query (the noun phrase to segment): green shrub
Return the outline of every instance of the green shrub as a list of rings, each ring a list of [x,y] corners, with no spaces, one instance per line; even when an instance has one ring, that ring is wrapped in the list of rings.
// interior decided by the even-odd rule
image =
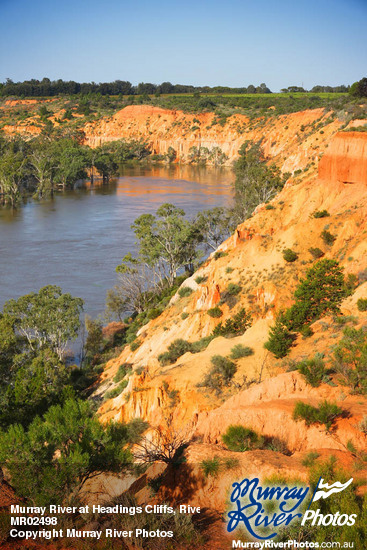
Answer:
[[[191,346],[191,352],[194,353],[198,353],[206,349],[211,341],[213,340],[213,336],[211,334],[210,336],[204,337],[197,341],[192,343]]]
[[[210,476],[215,477],[219,474],[220,466],[220,461],[218,457],[215,457],[212,459],[203,460],[200,464],[200,467],[203,471],[203,473],[206,478]]]
[[[288,248],[283,251],[283,257],[285,261],[289,262],[293,262],[297,260],[298,258],[298,254]]]
[[[199,385],[214,390],[219,393],[224,386],[229,386],[237,370],[237,368],[235,364],[227,358],[220,355],[216,355],[211,358],[212,367],[210,371],[205,375],[203,382]]]
[[[117,383],[121,381],[126,375],[130,370],[131,372],[131,366],[133,366],[129,363],[123,363],[123,364],[119,366],[118,370],[114,378],[114,382]]]
[[[327,210],[324,209],[324,210],[314,212],[313,217],[316,218],[320,218],[329,217],[330,215]]]
[[[218,318],[222,316],[223,314],[222,310],[217,306],[215,306],[207,311],[207,313],[210,317],[214,318]]]
[[[254,354],[254,352],[252,348],[243,346],[242,344],[237,344],[231,349],[231,353],[230,355],[231,359],[238,359],[249,356]]]
[[[318,259],[324,256],[324,252],[319,248],[311,248],[313,247],[309,248],[309,251],[314,258],[317,259]]]
[[[268,204],[265,206],[266,210],[271,210],[276,208],[272,205],[270,204],[269,204]]]
[[[216,251],[214,255],[214,259],[216,260],[220,258],[228,255],[228,253],[226,252],[220,251]]]
[[[247,313],[245,309],[243,308],[232,318],[227,319],[224,324],[221,321],[214,329],[212,334],[214,337],[221,336],[229,337],[243,334],[251,325],[251,315]]]
[[[140,340],[135,340],[130,344],[130,348],[132,352],[136,351],[139,348],[142,343]]]
[[[175,363],[179,357],[187,352],[191,351],[191,344],[187,341],[183,339],[175,339],[168,347],[167,352],[162,353],[158,356],[158,360],[163,366]]]
[[[185,312],[184,311],[181,315],[181,319],[184,320],[189,317],[189,313]]]
[[[276,321],[275,325],[270,328],[268,341],[264,345],[265,348],[272,353],[273,353],[276,358],[282,358],[286,356],[291,348],[296,337],[297,336],[293,333],[283,324],[281,315],[279,316]]]
[[[225,272],[228,274],[233,272],[235,270],[231,267],[226,267]]]
[[[306,467],[308,467],[313,466],[316,460],[320,455],[318,452],[310,452],[303,458],[302,463],[302,465]]]
[[[189,287],[183,287],[178,290],[178,293],[181,298],[190,296],[192,294],[193,290]]]
[[[241,291],[241,286],[237,284],[231,283],[229,283],[227,287],[226,292],[227,293],[231,296],[235,296],[239,294]]]
[[[121,394],[123,390],[127,387],[128,383],[128,380],[122,380],[122,381],[118,386],[107,392],[106,391],[105,398],[106,399],[111,399],[116,397]]]
[[[253,448],[258,448],[259,443],[261,439],[258,434],[254,431],[241,425],[230,425],[227,429],[225,434],[222,435],[222,440],[224,444],[229,450],[237,452],[244,452],[249,450]]]
[[[331,403],[325,400],[319,407],[313,407],[313,406],[303,402],[297,402],[293,412],[293,417],[295,421],[304,420],[307,426],[317,423],[324,424],[329,431],[336,418],[343,413],[342,409],[335,404],[337,403]]]
[[[367,298],[359,298],[357,302],[357,306],[358,310],[362,312],[367,311]]]
[[[200,284],[206,281],[207,279],[207,277],[205,276],[199,276],[195,278],[195,282],[198,284]]]
[[[367,394],[367,330],[363,328],[357,329],[348,326],[344,330],[343,337],[339,342],[334,351],[334,361],[333,365],[335,369],[342,377],[345,383],[351,387],[354,393]]]
[[[315,358],[303,361],[297,364],[297,368],[303,376],[308,384],[309,384],[313,387],[318,387],[321,383],[326,375],[325,365],[321,358],[315,357]]]
[[[156,318],[161,315],[161,314],[163,310],[159,308],[151,308],[153,309],[148,310],[147,314],[147,318],[150,320],[152,320]]]
[[[332,235],[329,231],[325,230],[323,230],[321,234],[321,236],[323,240],[325,243],[326,244],[331,246],[334,242],[336,240],[336,236]]]

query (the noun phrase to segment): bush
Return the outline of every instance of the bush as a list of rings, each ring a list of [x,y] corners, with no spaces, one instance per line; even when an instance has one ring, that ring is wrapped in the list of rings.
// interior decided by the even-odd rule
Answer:
[[[362,419],[358,425],[359,430],[366,435],[367,435],[367,415],[364,415]]]
[[[198,284],[200,284],[206,281],[207,279],[207,277],[205,276],[199,276],[195,278],[195,282]]]
[[[243,334],[251,325],[251,315],[246,313],[246,310],[243,308],[232,318],[227,319],[223,326],[221,321],[214,329],[212,334],[214,337],[221,336],[229,337]]]
[[[307,426],[317,423],[324,424],[327,429],[329,430],[337,417],[343,413],[342,409],[335,404],[337,403],[331,403],[325,400],[319,407],[315,407],[303,402],[297,402],[293,412],[293,417],[295,421],[304,420]]]
[[[230,295],[230,296],[234,296],[239,294],[241,290],[241,286],[237,284],[231,283],[227,285],[226,293]]]
[[[297,367],[298,371],[302,374],[308,384],[309,384],[313,387],[318,387],[321,383],[326,375],[325,365],[321,358],[315,357],[315,358],[303,361],[298,363]]]
[[[311,248],[313,247],[309,248],[309,251],[314,258],[317,259],[318,259],[324,256],[324,252],[319,248]]]
[[[132,365],[128,363],[123,363],[123,364],[119,366],[118,370],[114,378],[114,382],[117,383],[121,381],[131,369]]]
[[[184,320],[189,317],[189,313],[187,312],[183,312],[181,315],[181,319]]]
[[[112,399],[116,397],[121,394],[123,390],[127,387],[128,383],[128,380],[122,380],[122,381],[118,386],[107,392],[106,391],[105,397],[106,401],[108,399]]]
[[[274,326],[270,328],[268,341],[264,345],[265,348],[272,353],[273,353],[276,358],[282,358],[286,356],[291,348],[296,337],[295,333],[291,333],[287,327],[283,324],[281,316],[277,320]]]
[[[137,350],[140,346],[142,342],[140,340],[136,340],[134,341],[130,344],[130,348],[133,352]]]
[[[208,337],[204,337],[197,341],[192,343],[191,346],[191,352],[194,353],[198,353],[202,351],[208,347],[209,343],[213,340],[213,336],[206,336]]]
[[[231,353],[230,355],[231,359],[238,359],[249,356],[254,354],[254,352],[252,348],[243,346],[242,344],[237,344],[231,349]]]
[[[298,254],[288,248],[283,251],[283,257],[285,261],[289,262],[293,262],[297,260],[298,258]]]
[[[207,313],[210,317],[214,318],[218,318],[222,316],[223,314],[222,310],[217,306],[215,306],[207,311]]]
[[[329,217],[330,215],[327,210],[324,209],[324,210],[314,212],[313,217],[316,218],[320,218]]]
[[[191,295],[193,291],[190,287],[183,287],[178,290],[178,293],[181,298],[186,297]]]
[[[351,327],[346,327],[344,331],[344,335],[336,347],[334,353],[334,369],[342,376],[345,383],[352,387],[354,393],[367,394],[367,330],[362,328],[358,330]]]
[[[161,314],[163,310],[159,308],[151,308],[153,309],[148,310],[147,314],[147,318],[150,320],[152,320],[156,318],[161,315]]]
[[[175,363],[179,357],[186,353],[186,352],[191,351],[191,344],[187,341],[183,339],[175,339],[168,347],[167,352],[162,353],[158,356],[158,360],[163,366]]]
[[[214,259],[217,260],[220,258],[228,255],[228,253],[221,251],[216,251],[214,255]]]
[[[230,425],[227,429],[226,433],[222,435],[222,440],[225,445],[229,450],[237,452],[244,452],[249,450],[253,448],[258,448],[259,442],[261,442],[261,439],[256,432],[252,430],[241,425]]]
[[[332,235],[329,231],[325,230],[323,230],[321,234],[321,236],[323,240],[325,243],[326,244],[331,246],[334,242],[336,240],[336,236]]]
[[[200,385],[201,386],[214,390],[219,393],[223,386],[229,386],[237,370],[237,368],[235,364],[227,358],[220,355],[216,355],[211,358],[211,362],[213,366]]]
[[[302,463],[302,465],[306,467],[308,467],[313,466],[316,460],[320,455],[318,452],[310,452],[303,458]]]
[[[367,311],[367,298],[359,298],[357,302],[357,306],[358,310],[362,312]]]
[[[206,478],[210,476],[216,477],[218,475],[220,468],[220,461],[218,457],[215,457],[212,459],[203,460],[200,464],[200,467],[203,471],[204,475]]]
[[[271,210],[276,208],[272,205],[270,203],[269,205],[268,203],[265,207],[266,210]]]

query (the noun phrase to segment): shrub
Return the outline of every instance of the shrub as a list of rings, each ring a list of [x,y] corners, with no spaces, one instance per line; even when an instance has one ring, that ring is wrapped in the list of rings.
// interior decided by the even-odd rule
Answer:
[[[321,455],[317,452],[310,452],[303,458],[302,463],[302,465],[306,466],[304,467],[309,467],[314,465],[315,460]]]
[[[130,348],[133,352],[137,350],[140,346],[142,342],[138,340],[133,341],[130,345]]]
[[[268,204],[265,206],[266,210],[271,210],[276,208],[272,205],[270,204],[269,204]]]
[[[216,251],[214,255],[214,259],[216,260],[220,258],[228,255],[228,253],[221,251]]]
[[[161,314],[163,310],[159,308],[151,308],[153,309],[148,310],[147,314],[147,318],[150,320],[152,320],[156,318],[161,315]]]
[[[189,313],[187,312],[183,312],[181,315],[181,319],[184,320],[189,317]]]
[[[191,352],[194,353],[198,353],[202,351],[208,347],[209,343],[213,340],[213,336],[206,336],[208,337],[204,337],[197,341],[192,343],[191,346]]]
[[[203,382],[200,385],[216,391],[218,394],[223,387],[224,386],[229,386],[237,370],[237,368],[235,364],[227,358],[220,355],[216,355],[211,358],[212,367],[211,369],[204,378]]]
[[[339,374],[343,377],[345,383],[352,387],[353,392],[367,394],[367,330],[363,329],[357,329],[350,327],[346,327],[344,331],[344,335],[336,347],[334,353],[334,367]]]
[[[238,359],[249,356],[254,354],[254,352],[252,348],[243,346],[242,344],[237,344],[231,349],[231,353],[230,355],[231,359]]]
[[[241,286],[237,284],[231,283],[227,285],[226,293],[230,295],[230,296],[234,296],[239,294],[241,290]]]
[[[228,274],[233,272],[235,270],[231,267],[226,267],[225,272]]]
[[[321,234],[321,236],[323,240],[325,243],[326,244],[331,246],[334,242],[336,240],[336,236],[332,235],[329,231],[325,230],[323,230]]]
[[[116,397],[121,394],[123,390],[127,387],[128,383],[128,380],[122,380],[122,381],[118,386],[107,392],[106,391],[105,398],[106,399],[111,399]]]
[[[308,384],[309,384],[313,387],[318,387],[321,383],[326,374],[325,365],[321,358],[315,357],[315,358],[303,361],[298,364],[297,368],[303,376]]]
[[[320,218],[329,217],[330,215],[327,210],[324,209],[324,210],[314,212],[313,217],[316,218]]]
[[[190,296],[192,294],[193,290],[189,287],[185,286],[187,287],[183,287],[178,290],[178,293],[181,298]]]
[[[367,415],[364,415],[362,419],[358,425],[359,430],[365,434],[366,436],[367,434]]]
[[[186,352],[191,351],[191,344],[187,341],[183,339],[175,339],[168,347],[167,352],[162,353],[158,356],[158,360],[163,366],[175,363],[179,357],[186,353]]]
[[[207,313],[210,317],[214,318],[218,318],[222,316],[223,314],[222,310],[217,306],[215,306],[207,311]]]
[[[304,420],[307,426],[317,423],[324,424],[329,431],[336,418],[342,414],[342,409],[335,404],[337,403],[331,403],[325,400],[319,407],[313,407],[313,406],[303,402],[297,402],[293,412],[293,417],[295,421]]]
[[[272,353],[273,353],[276,358],[282,358],[286,356],[291,348],[296,337],[295,333],[291,333],[287,327],[283,324],[280,316],[276,321],[275,325],[270,328],[268,341],[264,345],[265,348]]]
[[[243,334],[251,325],[251,315],[247,313],[245,309],[243,308],[232,318],[227,319],[224,324],[221,321],[214,329],[212,334],[214,337],[221,336],[229,337]]]
[[[200,464],[200,467],[203,471],[205,477],[207,477],[211,476],[215,477],[218,475],[220,468],[220,461],[218,457],[215,457],[212,459],[203,460]]]
[[[311,248],[313,247],[309,248],[309,251],[314,258],[317,259],[318,259],[324,256],[324,252],[319,248]]]
[[[230,425],[227,429],[226,433],[222,435],[222,440],[225,445],[229,450],[237,452],[244,452],[257,447],[261,441],[261,439],[258,434],[254,431],[241,425]]]
[[[199,276],[195,278],[195,282],[198,284],[200,284],[206,281],[207,279],[207,277],[205,276]]]
[[[118,370],[114,378],[114,382],[117,383],[121,381],[131,369],[131,367],[132,365],[128,363],[123,363],[123,364],[119,366]]]
[[[283,257],[285,261],[289,262],[293,262],[297,260],[298,258],[298,254],[288,248],[283,251]]]
[[[359,298],[357,302],[357,306],[358,310],[362,312],[367,311],[367,298]]]

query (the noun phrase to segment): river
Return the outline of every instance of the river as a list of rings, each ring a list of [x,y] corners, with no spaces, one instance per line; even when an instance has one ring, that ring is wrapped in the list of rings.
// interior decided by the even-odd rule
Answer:
[[[59,285],[63,291],[82,298],[85,302],[85,312],[93,317],[103,313],[107,289],[111,288],[116,282],[115,268],[127,252],[134,251],[134,235],[130,227],[134,220],[143,213],[154,213],[160,205],[167,202],[183,208],[189,217],[201,210],[229,204],[231,196],[232,170],[224,168],[206,168],[187,166],[161,166],[153,167],[131,166],[122,168],[120,177],[104,187],[99,181],[92,187],[87,181],[85,187],[59,194],[53,200],[42,202],[30,200],[14,212],[6,209],[0,210],[0,307],[8,300],[39,289],[48,284]]]

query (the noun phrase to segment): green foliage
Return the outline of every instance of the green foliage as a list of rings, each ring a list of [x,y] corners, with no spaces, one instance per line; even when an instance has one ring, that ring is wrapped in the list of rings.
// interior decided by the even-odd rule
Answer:
[[[214,307],[209,309],[207,312],[208,315],[213,318],[218,318],[222,316],[223,314],[223,313],[220,307],[216,306]]]
[[[230,358],[236,360],[234,359],[239,359],[245,357],[253,355],[254,353],[253,349],[249,347],[245,346],[241,344],[236,344],[231,350]]]
[[[318,259],[324,256],[324,252],[320,249],[316,247],[316,248],[311,247],[310,249],[309,247],[309,251],[314,258],[317,259]]]
[[[218,394],[224,386],[229,386],[237,370],[237,368],[235,364],[227,358],[220,355],[214,355],[211,359],[212,367],[205,377],[203,381],[200,386],[206,387],[213,390]]]
[[[185,286],[187,287],[183,287],[178,290],[178,293],[181,298],[190,296],[194,290],[189,287]]]
[[[189,317],[189,313],[187,312],[183,312],[181,315],[181,319],[184,320]]]
[[[194,221],[196,227],[201,237],[203,243],[208,250],[216,250],[221,243],[230,235],[229,222],[229,217],[227,209],[220,207],[216,207],[210,210],[206,210],[198,213]]]
[[[231,212],[232,224],[232,228],[234,228],[248,218],[259,204],[269,202],[283,187],[285,183],[281,176],[280,170],[274,165],[269,166],[266,162],[260,143],[254,144],[246,141],[239,150],[239,158],[236,162],[235,166],[236,178],[234,188],[235,194],[234,201],[234,207]]]
[[[84,349],[85,349],[86,359],[90,361],[92,364],[98,362],[99,355],[103,348],[104,341],[103,343],[102,323],[98,320],[93,320],[87,315],[85,319],[85,324],[87,332],[87,337]]]
[[[211,341],[215,338],[211,335],[210,336],[204,337],[197,341],[192,343],[191,346],[191,352],[194,353],[198,353],[206,349]]]
[[[343,414],[343,410],[334,403],[331,403],[326,400],[324,400],[319,407],[314,407],[306,403],[300,401],[296,403],[293,413],[293,418],[297,421],[304,420],[307,426],[314,424],[324,424],[329,431],[337,417],[341,416]]]
[[[130,343],[130,348],[132,352],[136,351],[140,346],[143,343],[139,340],[134,340],[134,341]]]
[[[151,308],[151,309],[147,311],[147,318],[150,320],[152,320],[160,316],[163,310],[159,308]]]
[[[356,82],[351,85],[350,89],[350,93],[352,96],[360,98],[367,97],[367,78],[365,77],[358,81]]]
[[[283,257],[285,261],[289,262],[293,262],[297,260],[298,258],[298,254],[288,248],[283,251]]]
[[[282,358],[286,356],[291,348],[295,338],[295,334],[290,331],[284,324],[282,314],[277,319],[274,326],[270,328],[268,341],[264,345],[265,348],[272,353],[273,353],[276,358]]]
[[[357,306],[358,310],[362,312],[367,311],[367,298],[361,298],[357,300]]]
[[[195,282],[198,284],[200,284],[206,281],[207,279],[207,277],[203,276],[199,276],[195,278]]]
[[[296,366],[298,370],[304,377],[308,384],[314,387],[318,387],[321,383],[326,375],[326,371],[324,363],[322,359],[316,356],[315,358],[303,361],[297,364]]]
[[[227,293],[231,296],[235,296],[239,294],[241,291],[241,286],[237,284],[231,283],[229,283],[227,287],[226,292]]]
[[[341,376],[343,381],[352,388],[353,392],[363,394],[367,394],[367,331],[365,328],[357,329],[350,327],[346,327],[343,334],[343,338],[339,342],[334,351],[334,368]]]
[[[200,463],[200,468],[202,469],[203,473],[206,478],[210,476],[215,477],[217,477],[219,473],[220,467],[220,460],[217,456],[212,459],[208,459],[204,460]]]
[[[214,259],[217,260],[228,255],[228,253],[226,252],[220,251],[218,251],[214,253]]]
[[[320,218],[329,217],[330,215],[326,209],[319,211],[315,211],[313,215],[314,218]]]
[[[128,363],[124,363],[120,365],[116,374],[114,378],[114,382],[117,383],[121,381],[131,370],[132,364]]]
[[[332,235],[329,231],[325,230],[323,230],[321,234],[321,236],[323,240],[325,243],[326,244],[330,246],[333,245],[334,241],[336,240],[336,236]]]
[[[237,452],[242,452],[250,450],[254,448],[258,448],[259,443],[261,443],[261,439],[257,433],[253,430],[245,427],[241,425],[230,425],[227,429],[225,434],[222,435],[222,440],[225,445],[229,450]]]
[[[302,461],[302,465],[306,467],[310,467],[314,465],[315,462],[320,455],[318,452],[312,451],[311,451],[304,457]]]
[[[215,337],[220,336],[231,337],[243,334],[251,325],[251,316],[243,307],[238,313],[231,318],[227,319],[224,324],[221,322],[217,325],[213,331],[212,335]]]
[[[106,400],[108,399],[112,399],[120,395],[125,388],[126,388],[128,384],[128,380],[122,380],[118,386],[107,392],[106,392],[105,396],[104,396]]]
[[[88,403],[70,398],[62,405],[52,406],[42,418],[36,417],[26,431],[21,425],[12,425],[7,431],[0,434],[0,463],[10,474],[13,486],[20,497],[29,498],[37,505],[48,505],[55,502],[65,503],[73,500],[86,481],[98,472],[121,472],[131,461],[131,455],[126,445],[137,441],[137,437],[132,441],[126,425],[116,423],[105,425],[100,424]]]
[[[191,345],[188,341],[181,339],[176,339],[168,346],[168,350],[157,357],[159,361],[163,366],[171,364],[177,361],[177,359],[185,353],[191,351]]]
[[[367,415],[364,415],[362,419],[358,425],[359,430],[366,435],[367,435]]]

